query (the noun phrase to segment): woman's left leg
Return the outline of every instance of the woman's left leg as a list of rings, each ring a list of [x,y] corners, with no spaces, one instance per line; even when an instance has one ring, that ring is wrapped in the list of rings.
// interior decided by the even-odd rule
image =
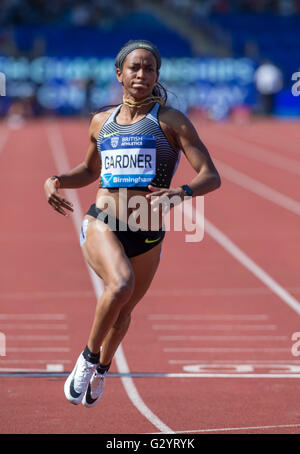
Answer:
[[[118,347],[125,335],[128,329],[130,323],[132,310],[145,294],[149,288],[153,279],[159,264],[161,249],[161,244],[160,244],[145,253],[129,259],[133,268],[135,279],[135,286],[131,297],[127,303],[121,308],[118,318],[107,334],[102,345],[102,349],[100,355],[100,362],[102,365],[106,365],[110,363]]]

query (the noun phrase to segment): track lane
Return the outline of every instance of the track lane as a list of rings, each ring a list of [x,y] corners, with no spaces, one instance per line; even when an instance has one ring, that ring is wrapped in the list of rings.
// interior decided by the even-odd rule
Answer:
[[[263,264],[271,274],[274,270],[274,263],[270,259],[270,254],[273,249],[272,241],[276,243],[277,239],[271,236],[269,232],[274,232],[274,225],[276,225],[276,234],[280,233],[281,223],[276,222],[280,214],[278,207],[273,209],[274,215],[274,220],[270,214],[268,203],[256,197],[252,197],[245,191],[240,191],[238,198],[238,202],[242,202],[238,205],[239,211],[235,203],[231,203],[231,207],[232,211],[242,213],[242,215],[235,224],[234,221],[234,215],[230,217],[224,208],[224,200],[219,199],[212,194],[211,197],[211,203],[205,203],[206,211],[212,211],[214,220],[220,221],[215,223],[222,226],[222,230],[230,234],[234,241],[238,238],[238,242],[242,247],[252,257],[254,251],[254,257],[259,259],[258,262],[262,266],[262,259],[264,260]],[[214,308],[212,312],[225,308],[225,313],[229,306],[231,310],[234,306],[233,300],[241,311],[247,310],[255,308],[258,311],[263,309],[263,312],[271,314],[270,319],[278,321],[278,329],[275,334],[281,333],[285,334],[287,341],[284,345],[276,343],[272,341],[272,346],[279,349],[273,352],[257,353],[254,349],[252,355],[245,348],[244,354],[242,349],[238,352],[228,352],[232,358],[274,358],[274,360],[285,357],[288,362],[294,359],[290,352],[290,334],[298,329],[298,319],[294,314],[292,310],[286,306],[273,295],[256,298],[253,302],[253,296],[248,298],[243,295],[243,305],[240,304],[240,298],[237,294],[237,298],[209,298],[210,309]],[[203,250],[205,242],[202,242],[199,248],[199,255],[193,253],[192,249],[187,249],[191,246],[195,252],[195,247],[184,243],[185,253],[179,249],[181,244],[180,240],[177,242],[171,242],[168,247],[169,269],[172,268],[172,274],[173,280],[180,289],[180,276],[171,264],[179,263],[177,257],[189,257],[192,266],[198,260],[200,271],[198,277],[198,281],[205,275],[204,280],[207,286],[210,287],[209,276],[206,272],[207,266],[211,267],[211,262],[215,264],[214,273],[215,281],[211,285],[218,285],[222,282],[224,287],[230,283],[229,287],[234,287],[234,283],[230,282],[230,278],[236,278],[240,284],[244,282],[251,288],[251,279],[249,279],[249,273],[236,265],[238,269],[236,271],[233,263],[227,265],[227,260],[221,253],[219,260],[221,271],[220,276],[218,273],[218,261],[213,259],[214,246],[210,243],[207,254]],[[292,264],[290,260],[292,251],[296,252],[292,243],[290,254],[284,247],[280,248],[276,247],[276,256],[280,257],[278,276],[282,285],[286,286],[286,281],[285,277],[289,279],[289,285],[297,283],[295,260]],[[190,288],[197,279],[191,266],[188,266],[188,274],[193,275],[191,280],[185,272],[185,282],[181,284],[186,288]],[[237,195],[233,185],[226,184],[226,198],[235,202]],[[168,301],[167,297],[163,299],[164,313],[174,313],[174,299]],[[224,354],[228,357],[225,352],[216,352],[212,351],[203,353],[206,359],[224,358]],[[282,225],[290,227],[296,236],[296,223],[294,228],[294,222],[286,222],[285,218]],[[165,275],[162,283],[160,289],[166,289],[166,283],[169,277]],[[194,307],[194,298],[189,296],[189,308]],[[201,267],[201,258],[200,247],[204,253],[203,267]],[[156,358],[162,358],[157,352],[152,354],[152,361]],[[249,232],[249,224],[251,227],[251,237],[246,236],[241,232]],[[184,353],[174,352],[177,358],[182,358]],[[283,265],[281,260],[283,255],[289,260]],[[260,223],[257,227],[253,222],[254,219],[258,219]],[[148,340],[148,344],[154,347],[155,343],[152,337],[152,342]],[[192,391],[194,384],[188,384],[189,390]],[[150,353],[148,350],[144,356],[148,359]],[[176,312],[177,313],[185,310],[185,306]],[[170,306],[169,312],[166,306],[167,301]],[[224,272],[226,269],[226,279],[224,282]],[[288,233],[285,229],[285,238],[288,237]],[[202,359],[201,354],[196,354],[198,358]],[[136,350],[137,346],[133,343],[133,349]],[[286,274],[282,275],[283,267]],[[266,221],[266,212],[268,212],[268,218]],[[285,240],[284,244],[285,246],[289,243]],[[227,300],[230,300],[229,305],[226,305]],[[179,330],[176,334],[183,334]],[[288,219],[292,219],[292,217],[287,215]],[[260,242],[263,240],[263,248]],[[170,296],[173,292],[170,288]],[[230,192],[227,188],[231,186]],[[208,218],[213,217],[208,214]],[[207,284],[205,279],[208,279],[208,284]],[[243,343],[243,347],[248,346]],[[151,304],[155,304],[152,300]],[[137,329],[138,322],[135,327]],[[212,330],[211,334],[215,334]],[[291,388],[294,386],[290,384]]]
[[[247,153],[240,152],[238,147],[234,141],[224,133],[222,136],[222,140],[220,143],[212,129],[210,132],[206,131],[201,134],[201,129],[199,129],[199,133],[203,136],[203,140],[207,145],[208,149],[213,151],[215,159],[230,166],[235,170],[240,172],[260,182],[274,190],[284,195],[293,199],[299,203],[300,201],[298,186],[299,175],[284,168],[275,167],[268,162],[262,162],[251,156],[251,152]],[[251,149],[251,145],[247,145],[246,150],[247,151]],[[299,164],[299,174],[300,172],[300,162]]]
[[[13,314],[63,314],[68,322],[67,329],[62,330],[58,329],[55,334],[67,333],[70,339],[63,344],[71,350],[68,352],[24,351],[24,338],[15,339],[17,335],[45,335],[49,333],[50,322],[45,322],[42,330],[40,325],[24,328],[24,320],[14,320],[13,327],[5,329],[5,335],[15,337],[13,344],[10,338],[7,343],[8,355],[0,358],[0,368],[2,359],[12,363],[3,363],[4,367],[41,369],[41,360],[49,362],[62,360],[65,370],[71,370],[78,355],[85,345],[86,335],[91,325],[95,304],[95,298],[63,298],[64,292],[82,292],[91,290],[90,280],[80,251],[79,236],[74,231],[71,219],[60,216],[49,208],[43,193],[43,184],[47,176],[53,174],[55,168],[42,122],[29,123],[23,128],[14,132],[9,141],[10,148],[3,153],[1,162],[2,176],[0,184],[3,213],[1,228],[1,266],[2,270],[1,285],[3,294],[12,296],[1,301],[1,313]],[[93,412],[87,417],[87,409],[81,406],[75,407],[67,402],[63,393],[63,386],[65,379],[15,379],[1,378],[1,433],[116,433],[129,433],[134,428],[140,432],[153,430],[153,425],[139,415],[137,410],[129,405],[127,397],[119,381],[106,395],[106,399],[109,403],[112,392],[119,410],[116,417],[116,407],[108,404],[104,416],[93,419]],[[17,295],[24,293],[41,293],[44,298],[20,299]],[[32,339],[28,343],[28,348],[39,348],[44,341],[39,340],[36,344]],[[62,294],[62,298],[50,298],[54,291]],[[46,349],[54,345],[50,338],[44,344]],[[124,408],[124,415],[120,409]]]
[[[213,287],[220,284],[233,288],[240,287],[244,284],[246,288],[252,288],[258,285],[257,281],[233,259],[227,255],[208,237],[197,246],[185,242],[180,233],[168,233],[164,246],[167,252],[163,256],[159,271],[149,293],[135,310],[132,326],[126,338],[124,347],[133,372],[145,372],[170,371],[169,358],[195,357],[193,353],[165,352],[163,344],[157,340],[157,333],[150,329],[150,324],[145,331],[145,321],[150,305],[154,312],[164,306],[164,313],[182,313],[186,307],[182,305],[182,301],[174,301],[172,294],[174,282],[178,288],[190,288],[196,281],[201,288],[201,283],[205,281],[205,287]],[[290,321],[294,315],[273,293],[253,301],[253,295],[243,296],[243,304],[241,308],[240,295],[217,298],[213,297],[209,298],[210,313],[240,314],[246,310],[251,313],[260,313],[263,304],[263,313],[269,313],[269,323],[277,328],[272,334],[281,334],[288,340],[284,342],[265,341],[260,345],[261,349],[265,347],[266,351],[256,352],[253,342],[243,343],[241,351],[208,351],[195,355],[202,361],[228,358],[244,360],[249,358],[270,361],[283,358],[288,362],[293,359],[290,354],[290,332],[298,327]],[[139,380],[137,386],[143,398],[161,417],[178,430],[179,422],[171,411],[173,392],[167,395],[172,387],[171,382],[165,385],[161,379],[150,383],[145,379],[143,383]],[[203,379],[194,382],[189,379],[174,381],[174,388],[178,387],[176,397],[176,414],[180,414],[179,410],[188,400],[192,390],[197,396]],[[232,232],[232,218],[228,217],[224,209],[224,200],[219,200],[216,194],[211,194],[205,208],[213,212],[214,220],[217,211],[223,227],[225,214],[225,222]],[[249,239],[240,234],[238,235],[249,254],[254,248],[260,258],[264,255],[258,240],[261,238],[262,231],[259,225],[250,231],[254,238],[249,245]],[[247,205],[247,216],[244,209],[245,199],[248,201],[249,194],[245,191],[240,198],[242,217],[246,232],[253,220],[253,213]],[[207,313],[207,308],[199,308],[201,301],[197,298],[189,297],[189,313]],[[151,291],[170,288],[171,297],[167,295],[163,299],[151,298]],[[182,271],[181,265],[182,257],[189,257],[189,278]],[[182,158],[180,183],[191,174]],[[201,415],[188,416],[185,409],[185,418],[197,425],[202,421]],[[234,412],[229,411],[231,420],[240,424],[241,420],[236,416],[241,413],[236,407]],[[231,186],[231,190],[226,192],[227,200],[236,200],[236,189]],[[255,213],[262,202],[253,197],[250,204]],[[229,334],[228,330],[221,331],[212,329],[208,332],[213,336]],[[255,422],[255,415],[251,416],[244,412],[245,422]],[[262,224],[266,228],[264,220],[267,206],[261,206]],[[289,327],[281,327],[281,320],[290,317]],[[243,225],[236,224],[234,233],[234,241],[239,227],[243,232]],[[238,390],[238,397],[247,405],[247,399]],[[263,387],[272,388],[273,380],[267,384],[267,378]],[[230,274],[224,282],[224,270],[230,270]],[[178,365],[172,365],[173,372],[179,372]],[[205,344],[209,347],[213,346],[217,350],[220,344]],[[179,347],[190,346],[190,342],[181,343]],[[274,210],[274,217],[278,216],[278,206]],[[233,332],[240,335],[245,334],[244,330]],[[213,379],[214,384],[211,389],[212,396],[216,385]],[[133,368],[138,359],[139,369]],[[226,402],[222,401],[222,408],[226,408]],[[269,265],[269,258],[267,253],[265,257]],[[288,389],[294,385],[284,384]],[[214,201],[221,206],[213,206],[213,201]],[[237,343],[233,343],[231,347],[238,347]],[[191,414],[195,409],[191,404]],[[194,266],[200,261],[198,269]],[[270,332],[260,331],[262,335]],[[162,399],[164,403],[163,410],[161,404]],[[274,222],[270,219],[270,225]],[[289,283],[296,285],[294,281]],[[243,389],[247,385],[241,385]]]
[[[251,145],[279,154],[283,158],[292,159],[299,163],[300,159],[299,146],[300,146],[299,127],[299,121],[296,120],[282,121],[274,119],[247,121],[243,123],[228,122],[228,123],[216,125],[216,129],[223,133],[232,137],[236,137],[245,141],[246,146]],[[214,129],[214,124],[209,124],[208,128]]]
[[[127,395],[130,401],[145,418],[158,429],[165,433],[173,433],[172,429],[159,419],[144,402],[141,398],[131,377],[122,377],[121,380]],[[56,124],[52,121],[47,127],[47,132],[50,146],[58,173],[63,173],[64,169],[70,167],[70,165],[63,139]],[[67,197],[73,204],[73,206],[77,207],[77,211],[73,214],[72,218],[76,232],[79,231],[81,226],[81,221],[84,214],[82,211],[80,202],[77,195],[77,191],[71,191],[67,189],[66,192]],[[122,345],[120,345],[115,354],[115,362],[118,372],[129,374],[130,372],[123,350]],[[103,291],[103,284],[92,270],[88,267],[89,274],[94,290],[97,300],[101,295]]]
[[[263,292],[253,299],[253,294],[215,294],[199,297],[199,292],[204,288],[231,289],[258,289],[260,284],[224,251],[208,236],[197,246],[184,242],[183,234],[169,232],[167,236],[159,272],[149,293],[135,310],[133,324],[128,334],[124,347],[132,371],[182,371],[182,365],[170,364],[171,359],[212,360],[239,360],[244,362],[248,360],[294,360],[289,353],[290,341],[285,344],[287,352],[210,352],[196,353],[164,352],[165,342],[159,340],[148,318],[150,308],[152,313],[187,313],[220,315],[259,314],[268,314],[268,319],[260,321],[264,324],[275,325],[277,330],[258,334],[286,335],[298,322],[292,312],[272,294]],[[218,428],[222,434],[222,427],[256,427],[260,425],[276,425],[293,424],[297,418],[296,397],[293,380],[217,379],[145,379],[138,379],[137,386],[145,402],[164,420],[178,431]],[[255,197],[242,192],[239,198],[235,186],[227,183],[222,201],[221,192],[210,195],[205,206],[205,213],[241,246],[247,248],[247,253],[253,258],[252,253],[272,268],[272,272],[277,269],[276,264],[270,262],[270,245],[274,239],[262,234],[261,227],[265,227],[266,205]],[[242,210],[243,215],[235,224],[229,211],[224,209],[225,199],[232,200],[231,209],[236,211],[247,202],[247,210]],[[239,334],[258,335],[252,332],[209,329],[197,334],[209,334],[213,336]],[[191,174],[183,159],[176,177],[180,183]],[[241,231],[247,232],[253,220],[253,210],[262,221],[251,229],[251,242]],[[174,297],[174,289],[194,289],[198,294]],[[261,344],[267,347],[282,348],[282,341],[277,340]],[[206,347],[220,347],[219,341],[207,341]],[[258,346],[256,342],[243,342],[243,348]],[[111,379],[107,390],[115,390],[116,382]],[[68,125],[70,134],[75,143],[74,127]],[[181,341],[178,346],[191,346],[191,341]],[[287,272],[293,272],[293,264],[287,262]],[[94,409],[98,419],[102,408],[98,406]],[[206,322],[206,327],[211,327],[217,323],[211,320]],[[79,148],[79,135],[84,131],[78,128],[77,149]],[[82,195],[83,202],[89,204],[91,200]],[[281,258],[284,251],[283,247],[276,254]],[[82,305],[82,300],[78,300],[72,308]],[[288,285],[296,287],[292,276]],[[78,163],[73,145],[72,157]],[[261,239],[267,247],[261,251]],[[238,321],[238,325],[245,325],[248,321]],[[81,318],[86,317],[87,311],[82,311]],[[286,284],[285,274],[280,283]],[[175,334],[186,335],[186,330]],[[237,343],[233,342],[230,347],[237,347]],[[237,326],[237,320],[230,325]],[[285,395],[285,402],[279,399]],[[278,278],[283,275],[278,270]],[[274,224],[272,215],[270,225]],[[272,400],[272,395],[279,398]],[[195,322],[188,321],[185,325]],[[249,429],[247,433],[254,433]],[[162,289],[165,293],[161,296]],[[50,429],[55,430],[55,425]]]

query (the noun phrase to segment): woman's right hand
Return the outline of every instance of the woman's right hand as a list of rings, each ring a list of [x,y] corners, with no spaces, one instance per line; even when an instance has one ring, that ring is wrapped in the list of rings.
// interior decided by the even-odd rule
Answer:
[[[58,178],[51,177],[46,180],[44,185],[44,189],[47,200],[50,205],[57,211],[61,214],[65,216],[69,215],[64,211],[63,207],[64,208],[68,210],[73,211],[73,204],[67,200],[59,194],[58,190],[60,187],[60,183]]]

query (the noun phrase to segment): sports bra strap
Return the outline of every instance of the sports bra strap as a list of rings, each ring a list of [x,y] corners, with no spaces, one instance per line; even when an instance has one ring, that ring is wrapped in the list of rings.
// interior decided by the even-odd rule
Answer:
[[[115,118],[120,109],[122,105],[123,104],[119,104],[113,111],[108,118],[105,123],[106,124],[107,124],[111,123],[115,121]]]
[[[156,123],[159,127],[158,115],[158,111],[160,107],[160,105],[159,103],[155,103],[155,104],[151,110],[147,115],[146,117],[150,119]]]

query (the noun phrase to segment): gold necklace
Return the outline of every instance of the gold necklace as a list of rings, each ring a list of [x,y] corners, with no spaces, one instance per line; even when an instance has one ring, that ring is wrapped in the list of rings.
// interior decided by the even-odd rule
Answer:
[[[153,103],[151,102],[156,102],[160,104],[160,105],[164,105],[164,101],[162,97],[156,96],[152,96],[148,97],[143,99],[144,100],[137,101],[131,100],[124,97],[123,98],[123,104],[128,106],[131,107],[141,107]]]

